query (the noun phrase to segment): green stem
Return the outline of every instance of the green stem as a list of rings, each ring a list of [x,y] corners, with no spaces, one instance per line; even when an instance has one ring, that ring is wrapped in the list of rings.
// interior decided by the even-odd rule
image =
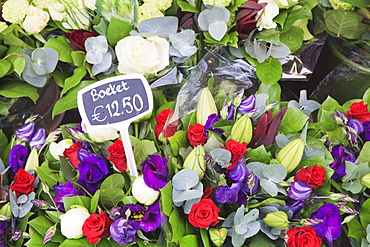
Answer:
[[[139,138],[139,123],[135,122],[134,125],[135,137],[138,138]]]

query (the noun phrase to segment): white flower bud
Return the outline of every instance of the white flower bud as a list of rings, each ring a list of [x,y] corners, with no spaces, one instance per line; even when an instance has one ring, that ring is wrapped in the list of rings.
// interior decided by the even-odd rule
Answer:
[[[83,236],[82,227],[85,221],[90,215],[87,210],[86,208],[80,206],[80,207],[73,208],[69,210],[63,215],[60,216],[61,223],[61,232],[65,237],[69,239],[82,237]]]
[[[141,203],[145,205],[150,205],[154,203],[156,201],[159,196],[160,191],[156,191],[146,185],[143,176],[138,176],[135,180],[132,185],[132,195]]]

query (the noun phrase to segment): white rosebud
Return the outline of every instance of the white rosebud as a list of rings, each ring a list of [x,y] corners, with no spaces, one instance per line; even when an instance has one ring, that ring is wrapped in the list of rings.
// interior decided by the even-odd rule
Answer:
[[[272,20],[279,14],[279,8],[277,4],[272,0],[259,0],[258,3],[267,3],[266,7],[259,11],[256,16],[257,23],[256,26],[257,26],[259,31],[263,29],[269,29],[274,28],[278,25]]]
[[[73,145],[73,143],[72,139],[65,139],[57,143],[55,142],[50,143],[49,150],[51,155],[57,160],[59,160],[59,156],[63,156],[63,154],[64,150],[68,148]]]
[[[120,73],[125,74],[134,73],[143,74],[147,74],[156,73],[165,68],[169,63],[169,43],[166,39],[156,36],[148,37],[146,39],[140,36],[129,36],[119,40],[115,48],[117,58],[119,62],[118,69]]]
[[[97,129],[89,128],[83,121],[82,123],[82,130],[89,135],[92,140],[96,142],[103,142],[117,139],[119,136],[117,129],[113,128],[103,128]]]
[[[27,33],[33,34],[37,34],[41,32],[46,26],[50,18],[48,12],[44,11],[39,8],[33,6],[29,6],[27,10],[27,14],[25,19],[23,23],[23,27]]]
[[[159,191],[156,191],[149,187],[145,184],[143,176],[140,176],[136,178],[132,185],[132,195],[141,203],[145,205],[150,205],[154,203],[157,199],[159,196]]]
[[[78,207],[74,208],[73,208],[67,211],[65,214],[60,216],[61,232],[66,238],[70,239],[75,238],[79,238],[83,236],[82,227],[85,221],[90,215],[87,210],[87,209],[81,206]]]

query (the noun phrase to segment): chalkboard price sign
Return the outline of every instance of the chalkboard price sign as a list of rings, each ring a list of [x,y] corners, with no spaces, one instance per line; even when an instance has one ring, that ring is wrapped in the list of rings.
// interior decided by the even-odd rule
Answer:
[[[122,75],[109,78],[100,81],[81,89],[78,93],[78,108],[83,122],[93,128],[102,128],[113,127],[120,131],[131,175],[137,177],[137,171],[129,136],[128,130],[130,123],[152,112],[153,106],[153,96],[149,84],[143,75],[135,74],[129,75]]]

